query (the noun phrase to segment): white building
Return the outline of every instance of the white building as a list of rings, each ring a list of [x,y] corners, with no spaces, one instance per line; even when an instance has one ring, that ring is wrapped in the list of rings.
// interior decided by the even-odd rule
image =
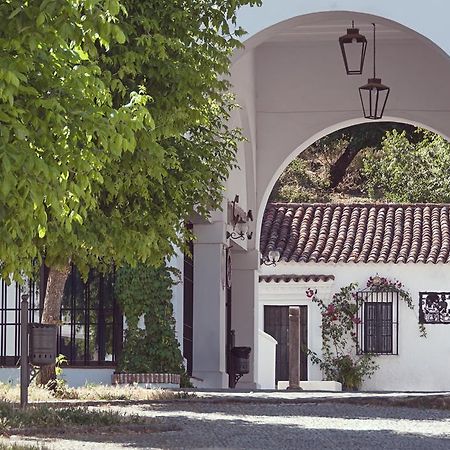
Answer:
[[[194,245],[193,372],[204,387],[224,387],[228,385],[226,366],[227,335],[235,329],[236,345],[252,346],[251,373],[243,377],[238,385],[250,388],[259,387],[258,362],[259,330],[264,329],[259,312],[260,238],[263,215],[269,195],[280,174],[296,156],[318,139],[338,129],[367,121],[363,118],[358,90],[372,75],[372,22],[377,24],[377,75],[392,89],[384,115],[384,120],[415,124],[450,137],[450,89],[447,82],[450,76],[450,33],[447,22],[450,11],[450,3],[445,0],[422,1],[418,0],[384,0],[370,1],[347,0],[265,0],[261,9],[245,8],[240,16],[241,25],[250,32],[243,48],[232,59],[231,78],[241,109],[234,116],[233,123],[243,129],[248,140],[240,146],[238,156],[239,170],[234,171],[227,182],[223,213],[213,213],[210,223],[193,223],[197,239]],[[338,41],[353,21],[368,39],[367,59],[363,76],[346,76]],[[252,210],[255,221],[249,223],[254,239],[227,239],[226,231],[233,231],[228,206],[237,194],[242,211]],[[416,279],[440,280],[446,266],[419,264],[422,275],[418,274]],[[414,385],[418,388],[442,388],[444,371],[436,375],[440,382],[431,383],[434,374]],[[417,344],[426,347],[427,359],[435,351],[441,356],[446,344],[442,343],[439,352],[430,346],[436,327],[431,329],[429,338]],[[354,274],[338,265],[343,274],[336,274],[334,288],[354,278]],[[227,296],[227,251],[231,258],[231,287]],[[420,286],[413,285],[410,291],[415,299]],[[446,291],[445,280],[433,289]],[[378,271],[364,264],[367,275]],[[370,383],[385,375],[380,369]],[[405,275],[393,271],[390,275],[402,279]],[[406,265],[398,265],[396,270],[409,270]],[[362,272],[358,277],[362,283],[365,277]],[[405,382],[400,388],[412,387]],[[331,274],[324,269],[317,273]]]
[[[252,347],[250,373],[239,382],[240,387],[256,388],[261,386],[261,377],[257,374],[261,324],[258,280],[261,273],[259,244],[263,217],[268,197],[279,175],[296,156],[318,139],[338,129],[367,121],[362,114],[358,90],[372,75],[372,22],[377,24],[377,75],[392,89],[383,120],[415,124],[450,137],[450,38],[448,23],[450,4],[447,0],[382,0],[372,1],[350,0],[264,0],[261,8],[244,8],[240,15],[240,24],[249,31],[244,47],[233,56],[231,70],[231,79],[238,102],[242,107],[232,118],[232,124],[241,128],[248,139],[239,146],[237,158],[240,169],[232,172],[226,184],[222,211],[215,211],[208,222],[193,220],[193,230],[197,238],[193,246],[193,270],[185,286],[193,286],[174,300],[178,311],[182,312],[181,303],[190,297],[189,308],[184,309],[183,330],[184,350],[200,387],[228,387],[227,356],[232,340],[231,330],[235,330],[235,345]],[[353,21],[368,39],[367,59],[363,76],[346,76],[338,41]],[[433,289],[445,291],[446,286],[440,274],[445,272],[444,265],[419,264],[413,268],[421,271],[414,277],[437,281]],[[246,220],[252,216],[256,219],[249,223],[254,238],[234,239],[229,237],[237,214]],[[431,335],[440,327],[431,329],[429,338],[419,343],[418,349],[430,358],[434,351],[437,359],[449,349],[443,341],[438,351],[429,342],[437,342]],[[354,280],[354,274],[337,262],[334,285],[329,281],[323,283],[323,290],[338,288],[339,284]],[[444,369],[414,382],[416,388],[435,389],[442,387]],[[410,270],[405,263],[386,275],[402,278],[406,275],[395,270]],[[366,387],[375,386],[379,377],[388,377],[381,369]],[[368,263],[363,266],[369,274],[378,271]],[[237,194],[239,198],[233,219],[232,203]],[[413,298],[421,287],[413,283],[411,290]],[[407,389],[413,385],[403,381],[396,387]],[[361,281],[365,276],[362,272],[358,277]],[[331,274],[323,268],[323,275]]]
[[[358,205],[318,204],[270,204],[263,219],[261,238],[261,251],[265,255],[274,250],[280,252],[280,261],[274,266],[264,265],[261,269],[259,288],[258,314],[260,326],[282,342],[282,348],[277,349],[277,380],[287,380],[287,336],[286,329],[288,306],[302,306],[304,345],[318,354],[322,353],[321,309],[307,295],[307,289],[317,290],[317,294],[327,305],[339,289],[356,282],[365,299],[358,313],[358,323],[354,327],[360,346],[368,352],[379,353],[376,359],[379,368],[371,379],[365,381],[361,388],[367,390],[416,390],[433,391],[450,389],[450,361],[446,356],[450,351],[450,205],[417,205],[374,204]],[[385,291],[365,293],[367,281],[377,275],[400,283],[411,296],[414,308],[410,309],[402,299]],[[274,380],[267,379],[264,374],[271,371],[272,362],[264,352],[260,352],[262,373],[258,373],[258,380],[264,380],[261,387],[274,388]],[[305,354],[302,380],[319,381],[324,378],[318,366],[306,361]],[[390,309],[383,318],[379,310],[369,318],[365,309],[379,305]],[[425,324],[427,337],[420,336],[419,319]],[[284,314],[285,320],[276,320]]]

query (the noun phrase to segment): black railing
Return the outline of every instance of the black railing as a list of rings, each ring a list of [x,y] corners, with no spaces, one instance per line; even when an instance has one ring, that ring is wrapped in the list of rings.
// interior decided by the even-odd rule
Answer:
[[[91,271],[87,281],[83,282],[80,275],[73,267],[66,284],[61,310],[61,323],[58,336],[58,352],[66,357],[70,365],[79,366],[95,366],[114,365],[121,350],[123,338],[123,318],[113,292],[114,274],[103,276]],[[29,281],[22,287],[18,283],[13,283],[8,286],[4,280],[1,281],[0,304],[0,366],[14,366],[18,363],[20,351],[20,294],[25,292],[30,294],[29,307],[29,322],[39,322],[42,312],[44,283],[40,282],[46,274],[41,270],[40,280],[35,282]]]
[[[399,314],[398,310],[399,298],[398,292],[381,290],[364,290],[357,293],[358,298],[359,308],[356,322],[357,326],[358,353],[391,354],[398,355],[398,334]]]

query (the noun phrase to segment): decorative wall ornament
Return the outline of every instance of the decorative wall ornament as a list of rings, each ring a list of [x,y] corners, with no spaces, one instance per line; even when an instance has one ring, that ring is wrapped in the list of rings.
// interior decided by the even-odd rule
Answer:
[[[450,324],[450,292],[419,292],[419,323],[424,324]]]
[[[251,209],[246,212],[238,205],[239,201],[239,195],[236,195],[233,201],[228,202],[228,213],[229,221],[232,226],[232,231],[226,231],[226,239],[230,238],[234,240],[239,240],[252,239],[253,233],[249,228],[249,222],[253,222],[253,213]]]

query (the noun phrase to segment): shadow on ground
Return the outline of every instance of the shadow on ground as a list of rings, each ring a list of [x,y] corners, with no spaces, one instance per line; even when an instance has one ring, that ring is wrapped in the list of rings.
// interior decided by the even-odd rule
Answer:
[[[57,448],[77,448],[75,441],[91,444],[84,448],[102,448],[95,445],[105,443],[116,444],[117,448],[175,448],[282,449],[381,449],[385,448],[404,449],[450,449],[450,411],[427,410],[328,403],[258,405],[192,403],[187,404],[143,405],[132,407],[114,406],[115,410],[156,418],[158,426],[154,433],[141,432],[103,434],[63,435],[64,442],[58,443]]]

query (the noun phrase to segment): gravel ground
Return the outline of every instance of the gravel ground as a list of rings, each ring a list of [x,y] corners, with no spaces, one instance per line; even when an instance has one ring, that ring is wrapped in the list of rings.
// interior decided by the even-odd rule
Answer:
[[[153,433],[141,433],[65,436],[65,439],[25,440],[31,443],[43,443],[47,448],[60,450],[67,449],[134,449],[153,448],[176,449],[376,449],[450,449],[450,411],[396,407],[390,407],[329,403],[309,403],[289,404],[281,403],[265,404],[250,402],[219,402],[215,403],[203,402],[170,403],[155,405],[138,405],[110,406],[112,409],[158,419],[162,428],[170,431],[157,431]]]

